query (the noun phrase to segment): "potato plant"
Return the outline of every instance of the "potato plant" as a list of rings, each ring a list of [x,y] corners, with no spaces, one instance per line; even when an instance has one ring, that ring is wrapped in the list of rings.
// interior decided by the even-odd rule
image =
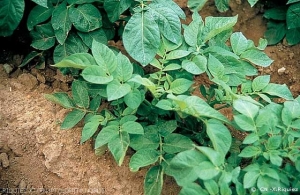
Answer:
[[[290,1],[282,2],[287,5],[283,5],[277,4],[276,3],[272,4],[270,8],[265,11],[264,16],[268,20],[267,27],[267,31],[265,32],[265,36],[268,41],[269,44],[271,45],[279,43],[281,40],[285,38],[288,45],[294,45],[300,43],[300,38],[299,34],[300,28],[300,16],[299,18],[300,10],[300,1],[298,0],[288,0]]]
[[[173,177],[181,188],[180,195],[217,194],[271,194],[275,191],[282,195],[300,189],[300,97],[294,98],[287,86],[271,83],[269,75],[258,75],[256,67],[269,67],[273,61],[263,52],[268,42],[261,38],[257,46],[240,32],[232,32],[238,16],[228,17],[210,17],[202,18],[196,11],[192,16],[192,22],[186,26],[180,23],[186,16],[179,6],[171,0],[160,1],[132,0],[45,0],[37,1],[38,5],[32,10],[28,18],[27,26],[33,38],[32,46],[40,50],[54,49],[55,67],[74,73],[74,80],[71,87],[71,95],[62,92],[44,95],[47,99],[62,106],[70,111],[61,123],[61,129],[70,129],[83,120],[81,144],[91,139],[97,155],[101,155],[108,149],[118,165],[122,164],[129,148],[134,152],[129,161],[130,170],[135,172],[142,168],[148,168],[144,182],[144,194],[149,195],[161,194],[165,175]],[[107,40],[114,39],[116,34],[121,36],[125,49],[135,62],[114,48],[107,46]],[[194,86],[194,78],[205,75],[209,80],[209,85]],[[232,137],[230,128],[246,133],[246,137],[243,141]],[[224,108],[231,109],[234,120],[229,120],[219,111]],[[192,95],[197,87],[201,91],[201,96]],[[152,71],[145,72],[144,66],[150,66]],[[36,56],[32,54],[27,61]]]
[[[268,45],[273,45],[277,44],[285,38],[288,45],[295,45],[300,43],[300,38],[299,34],[300,30],[300,16],[299,18],[300,10],[300,1],[298,0],[273,1],[268,1],[248,0],[248,2],[252,8],[256,3],[261,2],[263,5],[265,10],[264,13],[264,17],[268,20],[266,33],[265,31],[264,36],[268,41]],[[194,11],[200,11],[209,0],[188,0],[187,4],[190,9]],[[224,12],[229,10],[229,0],[213,0],[216,7],[220,12]]]

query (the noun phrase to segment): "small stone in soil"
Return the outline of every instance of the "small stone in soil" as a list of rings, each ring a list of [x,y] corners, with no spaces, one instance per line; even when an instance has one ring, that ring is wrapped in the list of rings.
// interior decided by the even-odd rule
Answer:
[[[283,68],[278,69],[278,74],[281,75],[285,72],[286,68],[285,67],[281,67]]]
[[[13,67],[10,65],[6,63],[6,64],[3,65],[3,67],[6,73],[9,74],[13,71]]]
[[[2,167],[7,168],[9,165],[10,164],[8,159],[8,155],[5,153],[1,153],[0,156],[0,161],[2,165]]]
[[[19,189],[26,189],[27,184],[26,183],[23,179],[22,179],[19,184]]]
[[[100,178],[98,177],[94,176],[90,178],[88,183],[89,189],[89,191],[90,189],[92,193],[101,193],[102,189],[101,183],[100,182]]]

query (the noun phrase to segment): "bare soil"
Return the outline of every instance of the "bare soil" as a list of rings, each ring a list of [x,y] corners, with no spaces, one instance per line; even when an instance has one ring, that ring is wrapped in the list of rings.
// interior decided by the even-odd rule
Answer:
[[[119,195],[134,195],[143,194],[143,181],[146,168],[134,174],[128,170],[129,153],[122,167],[118,167],[109,152],[100,158],[95,155],[90,141],[80,146],[81,125],[71,130],[65,131],[59,130],[59,123],[68,111],[44,99],[43,94],[58,91],[69,91],[69,83],[71,79],[63,76],[56,70],[49,68],[42,70],[32,69],[31,71],[18,69],[8,75],[4,69],[4,65],[0,63],[0,190],[0,195],[5,193],[8,189],[15,193],[17,188],[27,189],[27,194],[96,194]],[[258,69],[261,74],[271,74],[272,82],[288,85],[295,96],[300,95],[300,45],[290,47],[284,43],[273,46],[267,47],[266,52],[274,61],[271,67]],[[266,22],[262,17],[262,9],[260,4],[251,9],[246,1],[232,0],[230,11],[221,14],[217,12],[213,4],[209,2],[200,14],[204,17],[209,15],[218,16],[226,16],[239,15],[238,23],[234,30],[243,32],[247,38],[252,39],[256,44],[261,36],[262,38],[266,27]],[[180,190],[172,179],[166,178],[163,194],[169,195],[178,194]],[[15,55],[6,61],[8,65],[19,65],[23,56]],[[186,1],[177,1],[186,12],[190,15],[186,6]],[[201,83],[203,78],[196,78],[196,83]],[[187,22],[191,21],[189,16]]]

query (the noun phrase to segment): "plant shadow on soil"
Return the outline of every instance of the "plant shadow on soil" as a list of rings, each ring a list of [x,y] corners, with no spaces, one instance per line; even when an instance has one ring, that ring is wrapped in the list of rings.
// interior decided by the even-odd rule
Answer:
[[[56,70],[48,67],[43,70],[33,69],[21,70],[16,68],[21,62],[24,54],[17,51],[1,51],[0,57],[1,61],[0,68],[0,138],[0,189],[4,189],[3,192],[18,188],[32,190],[31,194],[42,194],[43,190],[49,194],[71,193],[76,194],[88,194],[131,195],[143,194],[143,180],[147,169],[143,169],[136,173],[131,173],[128,166],[130,151],[125,159],[123,166],[118,167],[114,161],[113,157],[108,153],[98,158],[94,153],[91,142],[80,145],[81,129],[80,125],[71,130],[63,131],[59,129],[59,123],[68,111],[44,99],[43,94],[58,91],[69,91],[71,78],[63,76]],[[259,69],[259,74],[270,74],[272,83],[288,84],[295,97],[299,95],[300,91],[300,45],[289,47],[284,42],[275,46],[266,47],[266,52],[274,61],[271,67]],[[262,17],[261,5],[251,8],[246,1],[242,3],[237,0],[232,0],[230,11],[221,14],[216,11],[215,6],[211,3],[207,3],[206,7],[199,13],[204,17],[209,15],[216,16],[230,16],[238,14],[239,18],[235,30],[243,32],[248,39],[252,39],[256,44],[261,36],[262,38],[266,27],[266,22]],[[163,194],[178,194],[180,189],[172,179],[167,178],[164,185]],[[195,83],[207,85],[209,81],[204,77],[200,76],[195,78]],[[13,72],[8,75],[4,68],[5,63],[13,67]],[[176,1],[184,10],[188,10],[186,6],[186,1]],[[225,109],[222,113],[229,118],[231,117],[230,111]],[[233,131],[233,136],[243,139],[243,135]],[[188,15],[187,24],[191,19],[190,12],[186,11]],[[2,43],[2,49],[6,46]]]

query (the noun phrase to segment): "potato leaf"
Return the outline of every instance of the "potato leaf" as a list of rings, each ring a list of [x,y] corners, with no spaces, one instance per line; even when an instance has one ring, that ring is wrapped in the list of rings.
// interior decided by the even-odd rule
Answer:
[[[68,9],[66,3],[64,3],[66,2],[62,3],[57,7],[54,10],[52,14],[51,21],[51,23],[55,33],[55,35],[59,43],[62,45],[64,44],[68,36],[70,29],[71,31],[72,24],[69,18]]]
[[[80,120],[82,120],[86,113],[83,111],[76,109],[74,109],[74,110],[68,113],[65,118],[61,125],[61,129],[69,129],[73,128],[76,124],[80,122]]]
[[[159,166],[154,166],[149,169],[145,177],[144,184],[144,194],[147,195],[161,194],[163,183],[163,171],[161,167]]]
[[[125,27],[123,34],[123,40],[124,46],[127,51],[130,55],[132,57],[139,62],[144,66],[151,62],[155,56],[158,50],[160,43],[160,39],[159,28],[153,17],[149,11],[145,11],[147,12],[136,13],[132,16]]]
[[[133,155],[130,159],[130,163],[129,164],[130,170],[134,172],[138,171],[141,167],[144,167],[150,165],[154,163],[158,160],[160,154],[159,153],[157,150],[149,149],[142,149],[140,150],[139,150],[134,154]]]
[[[17,27],[19,24],[23,16],[23,13],[25,8],[25,4],[24,0],[1,0],[0,3],[0,36],[10,36]]]
[[[70,21],[72,22],[76,29],[82,32],[89,32],[97,29],[101,27],[102,25],[102,17],[99,11],[94,5],[90,4],[82,4],[84,5],[80,5],[77,7],[70,7],[70,9],[68,10]]]

